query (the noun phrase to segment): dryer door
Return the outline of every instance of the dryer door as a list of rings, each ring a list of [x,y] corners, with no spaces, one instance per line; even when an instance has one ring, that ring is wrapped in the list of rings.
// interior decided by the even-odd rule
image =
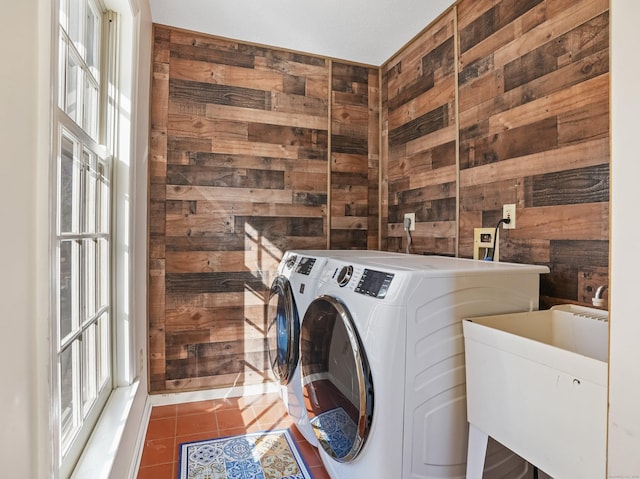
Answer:
[[[339,300],[327,295],[316,298],[310,305],[302,322],[300,342],[300,359],[303,389],[307,412],[320,445],[331,457],[340,462],[349,462],[356,458],[366,441],[372,421],[373,409],[373,385],[370,370],[362,344],[349,311]]]
[[[273,282],[270,293],[268,308],[268,322],[267,333],[269,358],[272,370],[277,380],[283,385],[288,384],[297,366],[299,358],[299,319],[290,283],[286,277],[278,276]]]

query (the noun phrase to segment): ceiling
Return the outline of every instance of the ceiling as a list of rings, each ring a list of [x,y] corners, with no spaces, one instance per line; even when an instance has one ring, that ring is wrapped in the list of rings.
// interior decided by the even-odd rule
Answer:
[[[372,65],[379,67],[450,6],[455,0],[316,0],[312,2],[308,0],[149,0],[154,23],[162,24],[247,42],[255,43]]]

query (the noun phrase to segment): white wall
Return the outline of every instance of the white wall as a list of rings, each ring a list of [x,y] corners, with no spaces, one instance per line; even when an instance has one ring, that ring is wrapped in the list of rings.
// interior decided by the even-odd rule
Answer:
[[[0,219],[2,226],[0,245],[0,369],[3,384],[0,388],[0,409],[2,416],[0,431],[0,449],[1,477],[30,478],[51,478],[51,437],[49,419],[49,301],[49,164],[51,88],[50,44],[52,0],[14,0],[3,3],[3,27],[0,31],[0,173]],[[151,52],[151,32],[150,13],[147,0],[126,1],[138,10],[138,16],[135,20],[142,46],[139,56],[134,53],[134,66],[140,65],[133,88],[136,101],[129,105],[134,131],[131,148],[134,165],[133,212],[135,224],[131,264],[135,267],[133,290],[138,294],[132,302],[136,351],[146,350],[146,173],[147,168],[149,75]],[[116,471],[128,469],[133,452],[132,447],[139,429],[142,408],[140,403],[147,400],[146,371],[143,370],[142,383],[132,411],[139,416],[128,423],[119,457],[126,462],[125,466],[115,464],[113,477],[124,478]]]
[[[640,478],[640,317],[637,296],[640,289],[640,256],[637,251],[640,244],[640,228],[635,221],[638,217],[640,169],[640,158],[638,140],[640,102],[638,48],[640,44],[640,29],[637,24],[640,17],[640,3],[635,0],[615,0],[610,2],[612,42],[611,54],[612,96],[611,227],[611,240],[610,342],[609,435],[608,478]]]
[[[41,31],[39,26],[48,15],[48,7],[43,0],[22,0],[3,4],[3,26],[0,30],[0,146],[0,179],[0,219],[2,226],[0,237],[0,263],[2,270],[0,277],[0,368],[3,384],[0,390],[0,410],[3,416],[0,431],[0,461],[4,477],[45,477],[43,465],[49,455],[42,449],[48,447],[47,386],[47,350],[47,329],[46,325],[48,268],[46,264],[48,251],[47,233],[48,225],[47,205],[42,202],[48,193],[48,109],[49,69],[47,61],[39,56],[41,45],[50,43],[48,25]]]

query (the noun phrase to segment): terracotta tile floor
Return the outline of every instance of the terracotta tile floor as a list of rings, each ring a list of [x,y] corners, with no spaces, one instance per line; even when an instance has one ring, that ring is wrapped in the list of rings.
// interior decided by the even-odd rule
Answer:
[[[277,393],[271,393],[260,395],[235,398],[217,399],[163,406],[153,406],[147,431],[137,479],[178,479],[179,444],[189,442],[264,430],[289,428],[306,463],[314,479],[329,479],[316,450],[305,440],[292,423]]]

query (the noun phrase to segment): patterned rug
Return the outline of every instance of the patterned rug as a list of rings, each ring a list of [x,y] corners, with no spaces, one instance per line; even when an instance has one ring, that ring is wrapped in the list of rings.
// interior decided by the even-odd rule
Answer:
[[[336,457],[341,458],[347,455],[351,449],[356,435],[356,425],[343,408],[339,407],[334,409],[326,411],[311,420],[311,423],[319,440],[327,445],[334,452]]]
[[[236,436],[180,444],[179,479],[313,479],[288,430],[285,429],[252,433]]]

